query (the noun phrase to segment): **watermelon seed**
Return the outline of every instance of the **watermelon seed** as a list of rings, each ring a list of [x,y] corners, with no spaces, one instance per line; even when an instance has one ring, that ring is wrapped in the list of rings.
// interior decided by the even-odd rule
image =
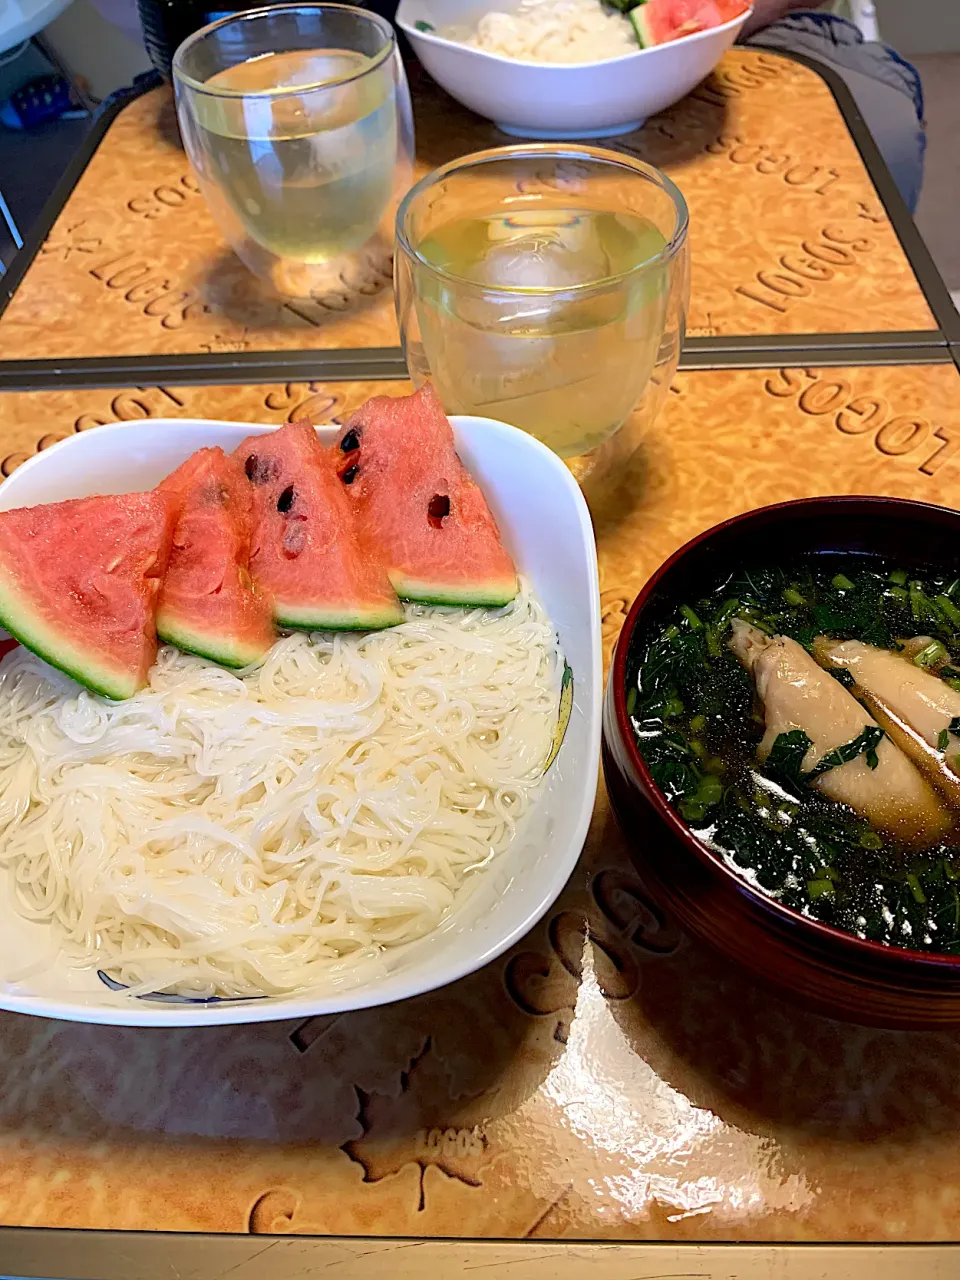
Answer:
[[[360,446],[359,434],[355,427],[345,434],[340,443],[340,448],[342,452],[347,453],[357,450]]]
[[[282,491],[277,500],[277,508],[278,512],[285,514],[289,513],[292,508],[294,503],[295,494],[294,485],[289,485]]]
[[[450,500],[448,495],[438,495],[433,496],[428,505],[428,520],[433,528],[442,528],[442,520],[450,513]]]
[[[352,484],[359,472],[359,464],[354,464],[345,469],[340,478],[344,484]]]
[[[279,476],[279,466],[276,459],[261,459],[257,454],[251,454],[245,461],[245,472],[248,479],[256,485],[263,485]]]
[[[289,559],[295,559],[303,550],[306,543],[306,531],[305,524],[301,521],[295,521],[286,527],[282,540],[282,550],[285,557]]]

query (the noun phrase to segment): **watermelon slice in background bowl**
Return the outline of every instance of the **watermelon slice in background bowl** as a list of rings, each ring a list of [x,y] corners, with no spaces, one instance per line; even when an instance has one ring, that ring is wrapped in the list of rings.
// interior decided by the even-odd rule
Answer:
[[[565,681],[564,712],[569,706],[569,722],[558,752],[547,771],[542,795],[520,824],[513,843],[490,868],[472,896],[426,938],[385,953],[385,976],[363,986],[319,993],[204,1004],[133,1001],[103,984],[94,970],[76,970],[53,956],[49,927],[24,921],[0,893],[0,973],[28,972],[16,987],[0,985],[0,1008],[91,1023],[152,1026],[196,1026],[243,1023],[338,1013],[408,998],[453,981],[489,963],[525,935],[555,901],[576,865],[590,822],[598,777],[602,683],[598,575],[592,523],[580,489],[561,460],[530,435],[504,424],[476,417],[451,418],[458,456],[481,489],[519,573],[528,579],[556,627],[573,682]],[[81,497],[152,489],[200,448],[218,447],[228,454],[250,436],[267,436],[277,428],[236,423],[175,419],[113,424],[67,438],[26,462],[0,486],[0,511]],[[340,439],[344,429],[324,426],[316,433],[325,445]]]
[[[748,8],[738,0],[642,0],[630,7],[632,0],[616,6],[626,8],[629,19],[636,33],[640,47],[646,49],[720,26],[739,17]]]

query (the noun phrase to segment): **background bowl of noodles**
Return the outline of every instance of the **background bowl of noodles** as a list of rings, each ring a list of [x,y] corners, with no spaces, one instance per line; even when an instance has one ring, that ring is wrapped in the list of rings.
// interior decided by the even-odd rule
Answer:
[[[479,20],[492,9],[513,12],[521,0],[481,4],[474,0],[401,0],[396,19],[428,73],[453,97],[509,134],[546,140],[595,138],[630,132],[686,95],[713,69],[736,38],[752,9],[721,25],[648,48],[631,48],[627,39],[623,51],[615,39],[613,55],[595,56],[583,61],[544,61],[505,52],[505,47],[478,48],[462,42]],[[583,21],[602,25],[606,19],[596,0],[569,0],[574,6],[595,7],[597,16],[587,14]],[[544,33],[559,46],[563,43],[563,22],[552,20],[557,30]],[[562,51],[553,56],[570,57]]]
[[[802,556],[842,552],[873,555],[918,570],[960,571],[960,513],[911,501],[876,497],[825,497],[780,504],[749,512],[706,531],[678,550],[651,578],[633,604],[620,635],[604,699],[603,768],[612,803],[641,875],[683,928],[789,998],[827,1014],[850,1021],[890,1027],[929,1028],[960,1025],[960,956],[884,945],[835,928],[780,903],[753,886],[694,834],[657,785],[638,747],[627,704],[628,671],[642,637],[680,606],[714,592],[726,573],[774,554],[782,564]]]
[[[459,453],[486,496],[522,578],[534,632],[554,644],[570,669],[569,721],[557,753],[509,822],[511,836],[475,874],[436,923],[412,940],[378,947],[372,963],[332,970],[329,980],[276,994],[212,999],[179,994],[138,994],[123,990],[83,948],[62,949],[57,918],[71,885],[70,849],[56,829],[38,830],[39,842],[11,860],[11,839],[3,841],[7,894],[0,898],[0,1008],[52,1017],[117,1025],[190,1026],[252,1022],[342,1012],[411,997],[455,980],[492,961],[528,931],[558,896],[579,857],[593,807],[599,754],[601,674],[597,564],[590,516],[578,487],[561,461],[533,437],[503,424],[477,418],[452,419]],[[219,445],[228,452],[252,433],[272,428],[184,419],[116,424],[69,438],[24,464],[0,489],[0,509],[153,487],[199,447]],[[146,740],[136,699],[156,697],[156,684],[127,703],[106,704],[18,648],[4,662],[19,661],[27,698],[31,679],[60,681],[62,692],[42,732],[68,726],[73,757],[107,728],[135,752],[155,750],[157,730],[149,725]],[[238,747],[237,768],[243,770],[243,750],[256,751],[260,730],[235,744],[204,741],[204,701],[226,685],[239,706],[247,696],[234,673],[168,648],[158,658],[159,684],[167,683],[163,750],[176,755],[177,718],[185,714],[176,681],[200,679],[200,704],[189,706],[202,752]],[[424,625],[453,629],[467,632],[460,653],[485,646],[503,611],[449,610],[436,624],[425,606],[413,606],[407,631],[371,633],[370,644],[403,646],[410,661],[427,663],[426,679],[442,702],[444,664],[423,645]],[[289,636],[290,654],[273,652],[269,681],[305,679],[289,744],[311,723],[311,691],[306,635]],[[109,798],[111,760],[99,754],[88,782],[80,778],[81,825],[96,826],[117,807]],[[17,746],[9,727],[16,714],[28,726],[32,708],[17,708],[4,674],[0,666],[0,718],[4,724],[7,769]],[[329,637],[347,671],[363,679],[363,636]],[[150,883],[131,879],[128,900],[138,920],[151,922]],[[18,889],[35,907],[41,877],[49,918],[25,919],[15,896]],[[303,810],[322,826],[329,811],[315,800]],[[362,736],[344,744],[361,764],[366,744]],[[45,767],[56,778],[67,765],[47,751]],[[384,732],[375,727],[366,739],[384,753]],[[295,762],[309,787],[310,755]],[[507,741],[505,751],[524,754],[524,743]],[[321,438],[335,440],[340,428],[320,428]],[[178,910],[166,887],[163,911]],[[358,870],[376,872],[376,841],[371,862]],[[357,926],[364,924],[362,891]],[[172,768],[171,788],[182,782]],[[557,723],[550,709],[551,741]],[[217,784],[230,786],[229,770]]]

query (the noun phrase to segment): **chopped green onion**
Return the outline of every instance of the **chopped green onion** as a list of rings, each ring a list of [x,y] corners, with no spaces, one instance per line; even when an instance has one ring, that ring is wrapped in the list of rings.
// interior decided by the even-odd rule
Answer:
[[[950,737],[949,733],[947,729],[943,729],[938,733],[937,746],[939,751],[944,752],[948,749]]]
[[[663,715],[665,719],[675,718],[681,715],[684,710],[684,705],[682,701],[674,695],[669,698],[664,706]]]
[[[907,571],[903,569],[899,569],[892,572],[889,576],[889,581],[898,586],[903,586],[906,584],[908,577]]]
[[[951,599],[945,594],[935,596],[935,602],[949,623],[955,628],[960,628],[960,611]]]
[[[910,888],[915,901],[921,905],[926,903],[927,899],[919,880],[914,873],[908,873],[905,878],[907,884]]]
[[[676,625],[672,624],[666,628],[663,634],[663,638],[668,641],[671,641],[676,638],[680,634],[679,629]]]
[[[692,732],[699,733],[706,726],[706,716],[699,714],[693,717],[690,722],[690,728]]]
[[[723,791],[723,786],[719,779],[712,774],[706,774],[703,779],[698,790],[699,797],[707,804],[717,803],[722,797]]]
[[[908,592],[903,588],[898,586],[890,587],[887,593],[890,597],[902,602],[906,602],[908,598]]]
[[[949,658],[948,652],[941,642],[933,640],[914,655],[913,662],[919,667],[926,668],[940,663]]]
[[[723,785],[717,777],[711,774],[704,774],[700,779],[695,791],[682,800],[679,807],[682,815],[687,821],[699,821],[703,819],[707,808],[721,799],[723,794]]]
[[[862,847],[869,850],[880,850],[883,846],[883,841],[879,834],[872,830],[867,829],[861,836],[859,842]]]
[[[700,630],[704,627],[700,618],[690,606],[683,604],[680,609],[682,615],[694,630]]]
[[[781,592],[786,603],[792,606],[799,606],[806,603],[804,596],[794,587],[787,587]]]
[[[626,703],[626,708],[628,715],[632,715],[636,707],[638,692],[636,687],[631,687],[627,694]]]
[[[715,618],[714,625],[718,628],[722,627],[732,616],[740,610],[741,604],[739,600],[734,598],[727,601],[722,605]]]
[[[424,20],[417,20],[414,24],[416,30],[423,32],[432,32],[436,29],[432,24]]]
[[[836,589],[843,590],[848,590],[853,589],[855,584],[847,577],[841,573],[834,576],[832,580],[832,584]]]
[[[807,890],[812,901],[822,897],[832,897],[834,894],[834,886],[831,879],[821,879],[811,880],[807,882]]]

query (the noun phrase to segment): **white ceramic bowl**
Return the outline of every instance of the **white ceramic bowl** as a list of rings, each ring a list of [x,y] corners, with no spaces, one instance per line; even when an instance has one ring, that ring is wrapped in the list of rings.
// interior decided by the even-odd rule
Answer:
[[[19,918],[5,893],[0,892],[0,977],[47,958],[37,972],[14,987],[0,981],[0,1009],[86,1022],[146,1026],[192,1026],[254,1022],[343,1012],[411,997],[453,981],[487,964],[523,936],[555,901],[577,862],[590,822],[598,775],[601,705],[601,664],[598,573],[592,524],[583,496],[563,463],[536,439],[506,424],[475,417],[453,417],[458,450],[485,493],[520,571],[527,576],[558,630],[561,647],[574,674],[573,710],[560,753],[550,768],[542,796],[520,824],[516,838],[461,909],[452,913],[432,935],[386,953],[386,977],[349,990],[221,1003],[165,1003],[113,994],[91,970],[77,970],[50,956],[51,929]],[[153,487],[200,446],[219,445],[229,452],[248,434],[273,430],[268,426],[183,419],[122,423],[75,435],[24,463],[0,488],[0,510],[102,493],[117,493]],[[336,438],[338,427],[319,428],[323,440]]]
[[[752,9],[718,27],[615,58],[590,63],[550,64],[516,60],[459,44],[434,33],[417,30],[416,22],[429,22],[436,30],[451,24],[469,24],[491,10],[513,11],[520,0],[401,0],[395,17],[427,71],[452,96],[477,113],[494,121],[504,133],[547,140],[596,138],[624,133],[639,127],[650,116],[677,102],[707,76],[736,38]]]

